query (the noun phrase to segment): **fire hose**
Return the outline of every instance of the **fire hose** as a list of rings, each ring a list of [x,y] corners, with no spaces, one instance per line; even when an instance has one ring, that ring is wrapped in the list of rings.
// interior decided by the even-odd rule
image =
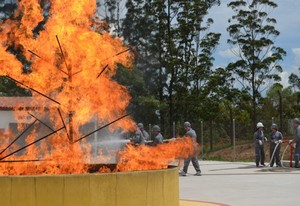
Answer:
[[[288,144],[285,148],[282,154],[281,161],[280,161],[283,168],[285,168],[284,163],[283,165],[283,160],[285,153],[290,145]]]
[[[281,141],[276,141],[276,143],[275,141],[276,145],[272,154],[269,164],[266,166],[270,166],[272,161],[273,161],[274,156],[276,151],[278,147],[281,143]]]
[[[289,146],[291,149],[290,163],[290,167],[292,167],[292,160],[293,148],[295,148],[295,145],[293,145],[289,142],[287,146],[285,148],[282,154],[281,161],[282,168],[283,167],[285,167],[283,163],[283,159],[288,148]]]

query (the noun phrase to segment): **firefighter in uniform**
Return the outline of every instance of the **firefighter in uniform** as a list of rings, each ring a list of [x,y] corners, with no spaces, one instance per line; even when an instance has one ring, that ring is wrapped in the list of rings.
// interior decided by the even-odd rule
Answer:
[[[264,127],[264,125],[260,122],[257,123],[257,128],[253,136],[254,141],[255,145],[255,154],[256,160],[255,158],[256,163],[256,167],[261,167],[265,166],[264,161],[265,163],[265,155],[264,144],[267,139],[264,136],[264,131],[263,133]]]
[[[294,120],[293,118],[293,126],[295,130],[295,138],[288,143],[293,144],[295,144],[294,157],[295,164],[294,166],[295,168],[299,168],[300,167],[299,164],[300,147],[300,120],[299,118],[295,118]]]
[[[184,164],[183,169],[180,173],[180,176],[186,176],[187,170],[188,172],[188,167],[190,163],[191,160],[196,172],[194,175],[195,176],[201,176],[201,172],[199,164],[197,157],[197,152],[195,152],[195,154],[191,157],[187,159],[184,160]],[[196,147],[197,144],[197,136],[195,130],[192,129],[190,122],[185,122],[184,125],[185,131],[186,129],[186,133],[184,137],[185,138],[192,138],[193,141]]]
[[[271,126],[271,130],[272,130],[269,138],[270,146],[270,167],[273,167],[275,161],[276,161],[276,165],[277,167],[281,167],[280,156],[280,149],[283,137],[281,132],[278,131],[278,128],[276,124],[272,124]],[[276,148],[276,152],[275,150]]]
[[[154,125],[152,129],[153,133],[153,138],[154,136],[153,141],[153,146],[155,146],[159,144],[163,143],[163,139],[164,139],[160,131],[160,127],[158,125]]]

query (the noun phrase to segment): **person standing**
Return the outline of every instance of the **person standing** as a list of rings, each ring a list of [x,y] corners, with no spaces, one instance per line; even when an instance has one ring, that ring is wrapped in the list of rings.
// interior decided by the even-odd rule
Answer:
[[[256,167],[261,167],[265,166],[264,161],[265,163],[265,157],[264,144],[267,139],[264,136],[264,131],[263,133],[264,127],[264,125],[260,122],[257,123],[257,128],[253,136],[254,140],[255,148],[255,155]]]
[[[153,138],[154,136],[153,141],[153,146],[155,146],[159,144],[163,143],[163,139],[164,139],[160,131],[160,127],[158,125],[154,125],[152,129],[153,133]]]
[[[195,150],[195,154],[191,157],[184,160],[184,164],[183,169],[180,173],[180,176],[186,176],[187,170],[188,172],[188,167],[190,163],[191,160],[192,162],[192,163],[196,171],[197,172],[193,175],[196,176],[201,176],[201,172],[199,164],[197,157],[197,154],[196,149]],[[192,129],[190,122],[185,122],[184,125],[185,131],[186,129],[186,133],[184,137],[185,138],[192,138],[193,142],[194,142],[195,148],[196,148],[197,144],[198,146],[197,140],[197,136],[195,130]]]
[[[132,144],[135,145],[144,145],[145,143],[144,135],[143,135],[142,131],[141,131],[139,126],[137,125],[136,131],[135,134],[131,140]]]
[[[276,124],[272,124],[271,127],[271,133],[269,138],[270,146],[270,167],[273,167],[275,161],[276,161],[276,165],[277,167],[281,167],[280,156],[280,149],[283,137],[281,132],[278,131],[278,128]]]
[[[138,126],[140,130],[145,141],[149,141],[150,139],[150,137],[147,131],[145,131],[143,123],[138,123]]]
[[[294,158],[295,163],[294,167],[297,168],[299,168],[299,163],[300,147],[300,120],[299,118],[295,118],[294,120],[293,118],[293,126],[295,130],[295,138],[288,143],[292,144],[295,143]]]

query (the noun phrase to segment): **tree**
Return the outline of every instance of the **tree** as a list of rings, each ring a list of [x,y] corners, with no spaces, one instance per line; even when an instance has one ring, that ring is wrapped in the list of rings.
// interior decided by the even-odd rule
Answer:
[[[297,75],[293,73],[289,76],[289,82],[294,90],[300,90],[300,76]],[[300,72],[300,67],[299,70]]]
[[[230,36],[228,43],[232,45],[238,51],[234,53],[238,56],[238,60],[228,65],[228,67],[234,70],[243,89],[245,89],[251,94],[252,100],[252,113],[251,117],[253,126],[255,128],[257,117],[257,106],[259,103],[259,99],[261,96],[262,86],[266,84],[270,79],[276,81],[281,80],[277,73],[282,71],[281,66],[277,63],[284,58],[282,57],[287,54],[282,48],[274,46],[273,38],[274,40],[280,33],[275,29],[276,19],[269,17],[269,11],[277,7],[275,3],[270,0],[253,0],[247,1],[245,0],[231,1],[228,5],[235,13],[229,20],[230,25],[227,29]]]
[[[196,0],[188,1],[172,0],[156,0],[152,1],[131,0],[126,3],[127,12],[126,17],[123,22],[123,34],[125,41],[136,49],[138,53],[135,66],[142,71],[145,81],[145,89],[148,95],[155,97],[159,102],[160,125],[164,128],[165,125],[170,134],[174,120],[182,122],[187,119],[198,121],[198,115],[190,113],[198,103],[199,97],[193,97],[195,94],[191,91],[197,87],[200,94],[204,89],[204,85],[207,85],[208,79],[213,70],[211,70],[213,59],[212,54],[219,41],[220,35],[209,31],[209,26],[213,23],[212,19],[205,20],[205,17],[212,6],[219,4],[219,0],[202,1]]]

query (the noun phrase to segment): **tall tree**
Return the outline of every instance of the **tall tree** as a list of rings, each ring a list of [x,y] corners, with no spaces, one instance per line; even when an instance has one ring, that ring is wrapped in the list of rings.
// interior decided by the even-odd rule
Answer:
[[[127,0],[127,12],[123,27],[123,32],[124,38],[128,43],[136,48],[139,54],[136,59],[136,67],[141,70],[144,74],[146,90],[149,95],[153,95],[160,103],[159,110],[161,125],[166,125],[167,130],[170,134],[172,125],[174,121],[183,121],[187,119],[198,120],[190,114],[191,109],[189,100],[193,106],[198,104],[198,98],[192,98],[191,88],[198,86],[198,88],[202,87],[209,77],[208,73],[212,73],[211,67],[213,62],[212,53],[220,38],[220,34],[209,32],[209,26],[213,23],[213,19],[204,20],[209,10],[213,6],[219,4],[219,0],[193,0],[189,1],[171,0],[160,1],[162,0]]]
[[[238,80],[242,85],[244,89],[248,90],[252,97],[252,119],[253,127],[255,128],[257,117],[257,107],[261,93],[263,84],[264,85],[271,79],[276,81],[281,80],[277,73],[282,71],[281,67],[278,63],[286,53],[282,48],[274,46],[274,40],[280,33],[275,29],[276,19],[269,17],[270,11],[277,7],[277,4],[269,0],[237,0],[229,3],[228,5],[233,11],[235,13],[229,20],[230,25],[227,29],[230,36],[228,43],[235,47],[235,53],[238,59],[235,63],[230,63],[228,67],[234,69],[238,77]]]

